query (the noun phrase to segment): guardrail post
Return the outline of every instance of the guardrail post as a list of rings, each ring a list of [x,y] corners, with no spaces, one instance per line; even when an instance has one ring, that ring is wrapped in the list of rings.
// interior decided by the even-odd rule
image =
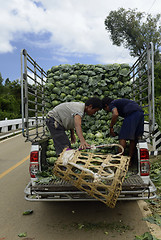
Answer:
[[[11,130],[16,130],[16,125],[12,125]]]
[[[2,126],[1,132],[4,133],[8,132],[8,126],[4,126],[3,128]]]

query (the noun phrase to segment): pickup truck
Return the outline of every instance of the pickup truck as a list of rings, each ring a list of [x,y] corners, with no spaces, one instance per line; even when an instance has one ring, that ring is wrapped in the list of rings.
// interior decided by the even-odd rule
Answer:
[[[45,72],[29,54],[24,48],[21,52],[21,89],[22,111],[22,133],[26,140],[31,142],[30,161],[29,166],[30,180],[25,189],[25,199],[31,201],[96,201],[98,200],[90,196],[85,192],[81,191],[70,183],[52,176],[50,179],[44,175],[44,169],[48,168],[47,158],[46,154],[50,137],[46,127],[45,120],[47,112],[47,106],[49,102],[46,97],[45,90],[46,83],[48,82],[48,76],[52,71]],[[151,43],[148,48],[137,60],[129,70],[128,79],[132,89],[130,93],[130,98],[138,102],[144,110],[146,123],[148,123],[148,132],[146,132],[142,139],[138,141],[136,148],[136,162],[135,169],[129,167],[128,173],[122,185],[122,190],[117,200],[126,200],[151,199],[156,197],[156,189],[150,178],[149,145],[153,137],[153,133],[155,121],[154,114],[154,61],[153,44]],[[32,119],[36,120],[36,126],[31,128],[30,123]],[[39,177],[39,176],[41,176],[41,182]]]

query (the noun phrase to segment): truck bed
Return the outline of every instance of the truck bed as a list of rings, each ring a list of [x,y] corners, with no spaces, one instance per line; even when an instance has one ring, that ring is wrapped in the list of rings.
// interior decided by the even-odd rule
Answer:
[[[69,182],[59,179],[60,180],[56,179],[57,180],[52,180],[51,182],[45,183],[35,183],[34,185],[30,182],[27,186],[25,190],[26,197],[26,200],[35,201],[97,201],[97,200],[93,198],[85,192],[82,191],[78,189]],[[156,197],[155,192],[151,191],[149,191],[149,188],[155,188],[151,180],[149,184],[145,184],[139,175],[133,175],[129,177],[123,182],[122,189],[121,193],[118,199],[119,200],[125,200],[144,199],[151,199]]]

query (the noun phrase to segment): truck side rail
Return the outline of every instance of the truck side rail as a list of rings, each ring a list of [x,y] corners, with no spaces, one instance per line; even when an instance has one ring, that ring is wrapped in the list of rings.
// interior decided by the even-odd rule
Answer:
[[[145,139],[149,138],[152,141],[155,124],[155,117],[154,96],[154,56],[153,45],[154,44],[150,43],[148,49],[145,50],[133,65],[130,70],[129,77],[130,80],[132,84],[132,88],[131,99],[132,99],[138,103],[142,107],[144,111],[145,121],[147,121],[149,125],[149,131],[147,135],[146,133]]]
[[[37,141],[41,139],[45,136],[46,137],[45,117],[46,115],[45,91],[44,91],[47,74],[32,58],[24,48],[21,52],[21,85],[22,107],[22,124],[23,134],[28,140],[32,142]],[[144,51],[133,65],[130,70],[129,75],[129,79],[131,83],[132,89],[130,98],[137,102],[143,108],[145,117],[145,121],[147,121],[149,125],[149,132],[143,138],[148,139],[152,142],[155,125],[155,119],[154,96],[154,56],[153,45],[154,44],[150,43],[148,48]],[[32,118],[36,119],[35,131],[30,131],[29,124],[29,120],[34,119]],[[40,116],[43,120],[41,125],[37,122]]]
[[[46,131],[45,118],[46,114],[45,109],[45,101],[44,86],[46,81],[47,75],[47,74],[31,57],[24,48],[21,52],[21,86],[22,118],[22,132],[24,137],[26,137],[26,140],[32,142],[37,141],[46,137]],[[34,119],[35,122],[36,121],[34,128],[31,128],[29,122]]]

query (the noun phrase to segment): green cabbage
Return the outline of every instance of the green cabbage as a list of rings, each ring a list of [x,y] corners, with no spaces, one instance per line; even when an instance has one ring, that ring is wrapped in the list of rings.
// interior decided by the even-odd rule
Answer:
[[[48,111],[62,102],[73,101],[85,102],[91,97],[95,96],[101,98],[108,96],[115,99],[120,98],[129,98],[131,92],[131,84],[128,77],[130,67],[127,63],[119,64],[116,63],[112,64],[104,64],[106,65],[98,64],[94,65],[90,64],[83,64],[77,63],[72,65],[66,64],[51,67],[47,72],[47,78],[45,86],[45,96],[46,106]],[[92,116],[85,115],[82,121],[82,128],[85,139],[90,144],[112,143],[118,141],[114,138],[111,138],[109,134],[109,127],[111,119],[111,114],[107,114],[103,109]],[[57,158],[54,145],[51,138],[48,143],[46,155],[48,164],[50,165],[50,163],[54,164],[54,160]],[[80,144],[77,136],[77,142],[71,146],[74,148],[78,148]],[[115,126],[115,130],[120,127],[121,123],[122,122],[118,121]],[[66,132],[69,134],[70,139],[70,133]]]

